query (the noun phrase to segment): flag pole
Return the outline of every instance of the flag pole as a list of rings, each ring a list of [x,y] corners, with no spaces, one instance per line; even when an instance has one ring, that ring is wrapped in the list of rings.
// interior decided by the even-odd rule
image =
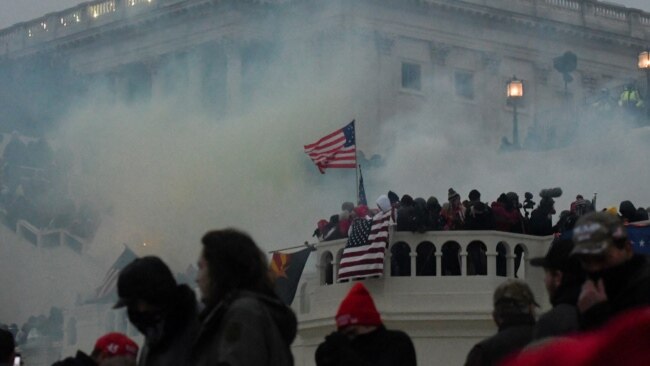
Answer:
[[[356,175],[355,181],[356,197],[355,199],[358,205],[359,193],[359,170],[360,166],[358,163],[358,151],[359,147],[356,128],[356,119],[353,120],[355,130],[354,134],[355,138],[355,177]]]

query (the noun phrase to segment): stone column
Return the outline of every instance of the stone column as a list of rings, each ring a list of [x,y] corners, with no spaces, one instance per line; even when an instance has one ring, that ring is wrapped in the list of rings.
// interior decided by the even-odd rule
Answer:
[[[506,277],[509,277],[514,278],[515,274],[515,264],[516,256],[512,254],[508,253],[506,256]]]
[[[460,255],[461,259],[461,269],[460,267],[461,272],[461,276],[467,276],[467,255],[468,255],[467,251],[463,251]]]
[[[496,277],[497,275],[497,260],[498,252],[496,252],[496,245],[490,244],[486,253],[487,267],[487,276],[492,277]]]
[[[410,253],[411,269],[411,277],[416,277],[416,273],[417,257],[417,253],[413,252]]]

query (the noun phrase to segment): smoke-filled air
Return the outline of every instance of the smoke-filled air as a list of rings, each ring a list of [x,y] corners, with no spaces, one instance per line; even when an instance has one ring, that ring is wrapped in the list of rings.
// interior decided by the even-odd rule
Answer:
[[[357,146],[364,158],[360,159],[369,205],[388,191],[424,198],[435,196],[443,204],[451,187],[465,200],[470,190],[479,189],[483,201],[494,202],[502,192],[533,193],[537,201],[542,188],[562,187],[564,194],[555,201],[558,212],[567,209],[578,193],[589,199],[598,192],[597,210],[629,200],[642,207],[650,205],[647,183],[650,177],[644,158],[650,154],[650,129],[635,127],[602,114],[576,118],[574,129],[557,129],[558,143],[517,151],[501,151],[502,136],[511,136],[511,120],[482,122],[481,116],[468,113],[461,104],[452,105],[436,102],[436,85],[447,85],[450,76],[438,71],[422,73],[423,92],[387,116],[377,104],[386,95],[405,98],[399,90],[399,80],[377,80],[378,74],[390,72],[378,63],[375,47],[363,47],[368,35],[339,32],[313,34],[304,29],[300,32],[279,32],[269,48],[252,46],[242,54],[240,98],[218,85],[206,93],[206,83],[225,84],[231,76],[214,72],[208,81],[197,70],[217,69],[230,61],[221,47],[164,58],[154,69],[158,79],[145,92],[136,82],[126,94],[117,96],[115,83],[104,77],[85,77],[79,92],[59,103],[58,95],[43,103],[58,110],[44,134],[55,150],[66,149],[72,156],[70,188],[76,202],[90,201],[101,219],[84,259],[84,267],[70,269],[70,263],[80,263],[75,253],[51,255],[47,269],[35,267],[49,256],[32,247],[11,249],[40,260],[16,263],[3,254],[3,264],[32,275],[18,280],[19,286],[36,286],[31,293],[17,287],[0,314],[23,322],[30,314],[46,313],[50,306],[69,306],[92,297],[107,270],[126,245],[140,255],[159,255],[178,273],[197,261],[202,234],[213,228],[235,227],[248,231],[264,250],[269,251],[316,242],[312,235],[318,221],[340,212],[343,201],[356,202],[356,177],[353,169],[332,169],[321,175],[302,148],[356,119]],[[488,96],[475,96],[492,100],[500,109],[505,100],[501,78],[486,79],[485,90],[496,90]],[[520,123],[522,145],[534,127],[530,116]],[[534,100],[541,110],[556,108],[555,101]],[[43,87],[36,77],[22,82],[25,89]],[[28,93],[11,97],[26,106],[31,100]],[[280,23],[293,21],[275,15],[265,21]],[[24,309],[20,296],[28,296],[33,303]],[[40,75],[48,81],[53,75]]]

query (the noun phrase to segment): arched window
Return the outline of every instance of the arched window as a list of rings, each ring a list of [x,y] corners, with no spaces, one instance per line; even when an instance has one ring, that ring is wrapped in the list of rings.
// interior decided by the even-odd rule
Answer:
[[[467,252],[468,256],[467,261],[467,275],[487,275],[487,254],[486,256],[487,249],[486,245],[482,242],[478,241],[472,241],[467,247]]]
[[[321,279],[320,281],[321,285],[329,285],[333,284],[334,276],[332,263],[333,259],[332,252],[327,251],[322,254],[320,263]]]
[[[442,276],[461,276],[460,255],[460,245],[456,242],[446,242],[442,247]]]
[[[411,276],[411,265],[410,254],[411,250],[407,243],[402,242],[394,244],[391,248],[391,276]]]
[[[497,276],[505,277],[508,275],[507,270],[507,258],[510,252],[509,247],[506,242],[501,242],[497,245],[496,250],[497,251],[496,264]]]
[[[418,245],[416,251],[417,255],[416,260],[416,276],[436,276],[436,249],[433,243],[427,242],[423,242]]]

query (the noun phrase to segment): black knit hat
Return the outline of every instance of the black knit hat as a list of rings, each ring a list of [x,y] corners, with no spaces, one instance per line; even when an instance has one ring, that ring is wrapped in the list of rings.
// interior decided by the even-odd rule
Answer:
[[[137,300],[143,300],[150,304],[157,305],[167,304],[173,297],[177,284],[170,269],[160,258],[153,256],[146,256],[141,258],[136,259],[121,270],[118,279],[117,288],[119,299],[114,308],[124,307]]]

